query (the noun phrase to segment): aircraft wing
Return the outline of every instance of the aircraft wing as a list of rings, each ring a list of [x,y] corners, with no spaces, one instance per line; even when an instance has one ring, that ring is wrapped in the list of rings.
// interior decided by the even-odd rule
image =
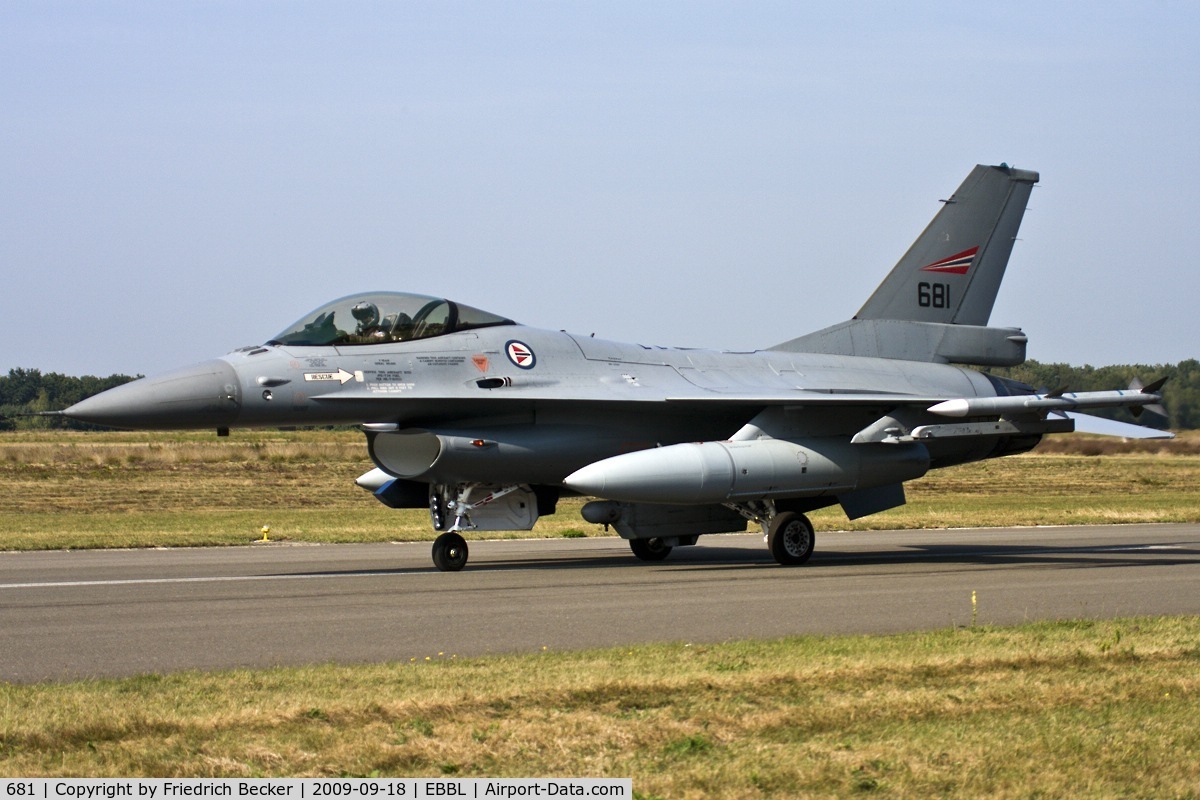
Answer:
[[[1160,394],[1119,390],[1065,395],[1026,395],[1007,397],[951,398],[941,395],[834,389],[825,391],[754,388],[718,391],[694,386],[665,396],[631,386],[611,387],[596,392],[564,391],[550,382],[537,386],[497,388],[480,395],[465,394],[456,397],[422,398],[417,391],[400,396],[362,392],[336,392],[311,398],[319,402],[376,406],[383,418],[389,415],[384,409],[400,398],[409,413],[404,416],[429,418],[456,416],[479,410],[479,401],[485,401],[493,410],[561,406],[628,406],[645,405],[738,408],[754,411],[775,407],[872,407],[907,410],[910,415],[919,415],[925,424],[912,420],[916,438],[974,435],[993,435],[1000,432],[1036,432],[1045,424],[1044,432],[1081,432],[1129,438],[1174,438],[1170,432],[1078,413],[1077,408],[1116,407],[1156,407],[1162,400]],[[881,441],[873,435],[859,441]],[[967,416],[973,421],[949,421]],[[931,424],[938,419],[950,424]]]
[[[702,390],[694,395],[678,395],[665,398],[665,402],[681,404],[688,403],[705,403],[774,406],[919,406],[923,407],[945,401],[945,397],[896,393],[843,390],[820,391],[798,390],[791,392],[710,392]]]
[[[313,401],[338,403],[436,399],[450,403],[478,399],[494,402],[504,400],[544,403],[629,403],[716,404],[746,406],[812,405],[833,406],[907,405],[927,407],[951,399],[944,395],[845,389],[815,390],[756,387],[722,390],[693,387],[664,394],[657,391],[632,387],[604,386],[592,391],[559,385],[552,381],[546,381],[537,386],[490,387],[485,394],[468,393],[431,395],[427,398],[419,391],[411,390],[401,394],[385,394],[366,391],[336,391],[311,397]]]

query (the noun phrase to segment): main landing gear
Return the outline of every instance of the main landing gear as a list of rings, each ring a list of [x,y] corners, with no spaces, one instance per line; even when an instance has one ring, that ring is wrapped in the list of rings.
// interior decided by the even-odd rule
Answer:
[[[750,521],[759,524],[763,529],[769,552],[778,564],[787,566],[803,564],[809,560],[815,547],[815,529],[804,514],[796,511],[779,511],[771,500],[725,505]]]
[[[796,565],[806,563],[811,556],[815,545],[815,531],[810,521],[803,514],[785,511],[774,516],[767,526],[767,540],[768,548],[775,560],[782,565]]]
[[[657,537],[646,539],[633,539],[629,540],[630,547],[633,553],[639,560],[651,562],[661,561],[667,558],[673,548],[662,539]]]
[[[769,551],[776,562],[781,565],[797,565],[806,563],[812,555],[815,545],[815,530],[808,518],[798,511],[779,511],[772,500],[725,504],[730,509],[745,519],[761,526]],[[667,558],[675,546],[695,544],[698,535],[670,537],[638,538],[629,539],[630,550],[637,559],[647,562],[658,562]],[[724,532],[744,529],[744,524],[740,526],[717,527],[706,532]],[[677,528],[685,523],[677,523]]]

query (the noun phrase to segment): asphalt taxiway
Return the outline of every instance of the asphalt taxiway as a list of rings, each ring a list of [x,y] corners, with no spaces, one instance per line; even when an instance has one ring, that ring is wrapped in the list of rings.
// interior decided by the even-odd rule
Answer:
[[[655,565],[635,561],[624,541],[614,538],[471,542],[471,561],[462,573],[441,573],[432,568],[429,543],[309,546],[282,544],[238,548],[0,553],[0,680],[19,682],[201,669],[323,663],[361,663],[672,641],[708,642],[799,634],[899,632],[971,624],[1008,624],[1027,620],[1200,613],[1200,525],[1120,525],[1002,529],[818,533],[817,552],[806,567],[780,567],[771,560],[759,534],[708,536]]]

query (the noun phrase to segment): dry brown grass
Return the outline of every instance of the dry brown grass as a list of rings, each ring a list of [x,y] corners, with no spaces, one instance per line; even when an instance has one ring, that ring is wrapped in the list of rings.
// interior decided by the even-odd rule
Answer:
[[[270,525],[274,539],[333,542],[433,539],[425,510],[388,510],[353,482],[371,468],[362,434],[354,431],[237,431],[225,439],[206,433],[34,433],[0,434],[0,549],[177,546],[248,543],[259,538],[262,525]],[[534,535],[557,536],[601,531],[584,523],[568,504],[567,512],[543,520]],[[491,536],[529,536],[528,531]]]
[[[1200,619],[1188,618],[1037,624],[1014,629],[974,628],[886,637],[812,637],[706,646],[677,643],[596,651],[466,660],[444,657],[421,663],[161,676],[65,685],[0,686],[0,775],[383,776],[631,776],[640,796],[665,798],[842,796],[873,791],[896,797],[1193,796],[1200,781],[1200,762],[1186,755],[1200,750]]]
[[[1182,431],[1177,434],[1175,439],[1153,439],[1143,440],[1087,435],[1048,436],[1034,449],[1034,454],[1047,455],[1052,454],[1090,456],[1140,454],[1144,455],[1189,456],[1200,455],[1200,431]]]
[[[208,433],[24,433],[0,435],[0,549],[118,546],[122,547],[243,543],[259,538],[262,525],[270,525],[275,538],[297,541],[383,541],[433,538],[425,511],[386,509],[352,482],[371,467],[361,434],[353,431],[238,431],[226,439]],[[1150,443],[1061,436],[1031,454],[936,471],[908,485],[909,505],[850,523],[836,507],[812,515],[822,529],[921,528],[1124,522],[1182,522],[1200,519],[1200,435],[1188,434],[1175,441]],[[542,519],[532,535],[606,535],[602,528],[584,523],[577,513],[582,500],[561,501],[558,515]],[[1102,454],[1083,455],[1098,447]]]

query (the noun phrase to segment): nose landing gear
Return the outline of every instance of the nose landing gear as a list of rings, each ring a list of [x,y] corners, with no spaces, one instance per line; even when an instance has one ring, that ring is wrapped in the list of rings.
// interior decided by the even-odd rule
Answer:
[[[451,531],[440,535],[435,539],[432,549],[432,556],[435,566],[442,571],[459,571],[466,565],[468,558],[468,547],[464,538],[456,532]]]

